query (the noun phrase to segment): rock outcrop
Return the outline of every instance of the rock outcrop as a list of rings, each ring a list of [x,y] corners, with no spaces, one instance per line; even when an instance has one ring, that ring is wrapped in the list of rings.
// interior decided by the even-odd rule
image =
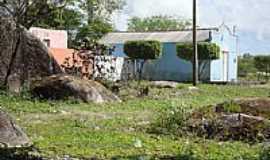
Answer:
[[[37,81],[33,86],[31,90],[32,94],[37,97],[45,99],[59,100],[64,99],[75,99],[80,100],[87,103],[91,103],[91,102],[95,103],[116,102],[120,102],[120,99],[110,91],[98,82],[90,80],[83,80],[77,77],[66,75],[53,75],[55,76],[50,76],[42,79],[41,81]]]
[[[236,99],[230,102],[226,102],[218,105],[216,107],[217,112],[225,112],[229,106],[230,109],[231,108],[238,108],[239,112],[244,113],[250,115],[256,116],[260,116],[265,117],[270,119],[270,98],[244,98],[240,99]]]
[[[55,62],[50,55],[48,50],[46,46],[37,38],[30,33],[24,28],[15,24],[11,19],[6,17],[0,16],[0,58],[0,86],[8,87],[12,91],[19,92],[22,86],[34,79],[39,77],[48,76],[61,71],[59,66],[57,66]]]
[[[19,148],[24,147],[28,147],[32,144],[28,137],[27,136],[18,125],[16,125],[13,119],[5,112],[1,110],[0,111],[0,149]]]
[[[270,141],[270,98],[245,98],[243,99],[238,99],[223,103],[213,106],[200,109],[198,111],[194,111],[190,117],[187,122],[187,127],[189,132],[195,133],[199,136],[210,138],[218,139],[223,141],[232,140],[239,140],[247,142],[264,141]]]

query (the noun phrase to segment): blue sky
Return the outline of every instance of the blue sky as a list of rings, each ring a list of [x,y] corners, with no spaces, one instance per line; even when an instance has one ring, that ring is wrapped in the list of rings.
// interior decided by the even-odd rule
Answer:
[[[199,26],[204,27],[209,27],[218,26],[224,22],[232,28],[235,24],[237,27],[237,31],[240,38],[240,49],[241,53],[248,52],[254,54],[270,54],[270,4],[269,0],[198,0],[198,10]],[[130,17],[135,16],[145,17],[155,15],[164,15],[179,16],[191,19],[192,15],[192,0],[127,0],[127,5],[124,10],[116,14],[113,21],[115,25],[118,30],[126,30],[127,25],[127,21]]]

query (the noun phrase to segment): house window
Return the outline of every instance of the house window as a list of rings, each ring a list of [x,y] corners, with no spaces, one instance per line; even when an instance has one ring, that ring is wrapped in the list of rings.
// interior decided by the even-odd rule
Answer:
[[[48,39],[44,39],[43,41],[46,46],[49,47],[50,47],[50,40]]]

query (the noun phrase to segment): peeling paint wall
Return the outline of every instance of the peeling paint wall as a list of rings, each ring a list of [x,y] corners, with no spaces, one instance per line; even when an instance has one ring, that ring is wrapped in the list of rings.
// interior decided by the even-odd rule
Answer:
[[[134,63],[130,60],[126,58],[122,57],[108,56],[96,56],[94,62],[94,78],[110,80],[111,81],[112,81],[128,80],[136,78],[134,76],[136,72],[134,67]]]

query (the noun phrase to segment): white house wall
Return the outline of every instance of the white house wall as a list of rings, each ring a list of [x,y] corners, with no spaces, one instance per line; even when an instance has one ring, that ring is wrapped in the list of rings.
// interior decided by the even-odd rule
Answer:
[[[211,64],[211,82],[227,82],[236,81],[237,79],[237,70],[238,66],[237,53],[236,39],[233,35],[232,37],[231,33],[224,27],[223,26],[219,32],[213,32],[212,37],[212,41],[213,43],[217,43],[221,48],[221,53],[222,51],[228,52],[227,62],[228,64],[228,68],[226,69],[223,67],[227,67],[223,65],[224,60],[224,56],[221,54],[221,58],[217,60],[212,61]],[[222,73],[225,70],[227,70],[227,74]]]

